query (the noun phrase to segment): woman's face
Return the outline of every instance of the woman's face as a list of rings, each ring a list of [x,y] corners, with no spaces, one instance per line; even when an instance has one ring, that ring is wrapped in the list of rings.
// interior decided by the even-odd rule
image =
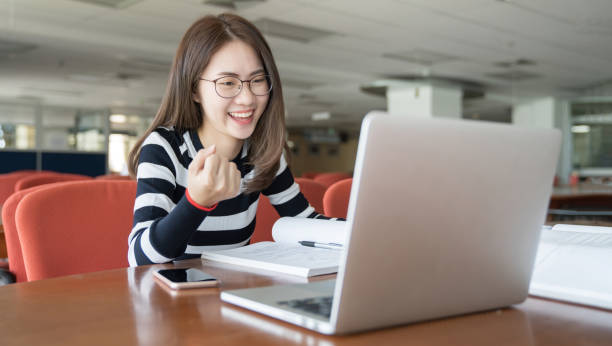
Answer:
[[[203,135],[208,143],[212,144],[234,139],[241,141],[251,136],[259,119],[267,105],[269,94],[258,96],[254,95],[246,82],[236,96],[229,98],[222,98],[215,90],[215,83],[209,82],[224,77],[235,77],[241,80],[251,80],[256,77],[261,76],[257,81],[261,82],[261,77],[265,72],[261,61],[253,48],[242,41],[235,40],[225,44],[213,55],[208,65],[200,77],[209,81],[200,80],[194,99],[200,103],[204,115],[203,124]],[[231,86],[225,80],[217,81],[217,90],[223,93],[222,88]]]

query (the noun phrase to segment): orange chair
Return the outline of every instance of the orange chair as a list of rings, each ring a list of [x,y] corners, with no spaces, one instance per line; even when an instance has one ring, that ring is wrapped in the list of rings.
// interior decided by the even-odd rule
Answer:
[[[313,179],[317,182],[327,187],[329,187],[336,182],[346,179],[351,178],[351,175],[348,174],[343,172],[331,172],[327,173],[320,173]]]
[[[294,179],[296,183],[300,186],[300,190],[304,195],[309,202],[314,208],[317,213],[324,214],[323,201],[323,197],[326,190],[325,186],[311,179],[298,177]]]
[[[259,198],[256,215],[256,224],[254,232],[249,242],[254,243],[264,241],[272,241],[272,229],[274,222],[280,218],[280,216],[276,210],[271,204],[269,200],[265,195],[261,194]]]
[[[352,178],[342,180],[335,183],[328,188],[323,198],[324,211],[325,215],[331,217],[346,218],[347,214],[352,182]]]
[[[0,208],[14,191],[15,185],[18,180],[24,177],[31,175],[37,174],[39,172],[32,170],[21,170],[8,173],[0,174]],[[8,268],[8,264],[5,259],[7,256],[7,249],[5,237],[2,224],[0,224],[0,275],[6,274],[4,272],[5,268]],[[0,282],[7,281],[0,277]]]
[[[303,178],[313,179],[321,172],[305,172],[300,176]]]
[[[253,234],[251,238],[251,243],[263,241],[272,241],[272,229],[274,222],[280,218],[280,216],[276,210],[271,204],[268,198],[262,194],[259,199],[256,217],[256,226]],[[295,182],[300,186],[300,190],[309,202],[318,213],[323,213],[323,195],[325,192],[325,187],[322,185],[308,178],[295,178]]]
[[[30,188],[21,190],[14,193],[5,201],[2,210],[2,217],[8,257],[8,269],[15,277],[15,282],[23,282],[27,281],[27,277],[23,260],[22,251],[17,230],[15,219],[15,212],[19,203],[23,198],[27,194],[44,186],[40,185]]]
[[[136,181],[126,181],[85,180],[43,185],[38,189],[25,195],[19,203],[15,214],[16,224],[28,281],[73,274],[124,267],[128,266],[127,257],[127,238],[131,230],[134,200],[136,193]]]
[[[18,181],[24,177],[32,175],[37,173],[37,171],[18,171],[9,173],[0,174],[0,205],[2,205],[6,200],[14,191],[15,185]]]
[[[110,174],[106,174],[104,175],[100,175],[95,177],[95,179],[110,180],[134,180],[128,175]]]
[[[62,173],[50,172],[26,176],[22,178],[16,182],[14,191],[18,191],[26,189],[35,186],[52,183],[68,181],[79,180],[84,180],[93,179],[90,177],[85,175],[75,174]]]

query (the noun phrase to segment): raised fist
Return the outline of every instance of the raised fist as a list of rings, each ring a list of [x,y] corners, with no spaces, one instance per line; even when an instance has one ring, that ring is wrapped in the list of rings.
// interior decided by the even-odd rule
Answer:
[[[216,146],[213,145],[198,152],[188,168],[187,190],[192,200],[201,206],[210,207],[221,201],[232,198],[238,195],[240,190],[241,176],[236,164],[216,153]]]

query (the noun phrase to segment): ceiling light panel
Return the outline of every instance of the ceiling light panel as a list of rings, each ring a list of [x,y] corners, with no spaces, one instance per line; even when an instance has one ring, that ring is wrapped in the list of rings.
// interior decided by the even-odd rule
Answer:
[[[492,78],[505,81],[512,82],[529,80],[538,78],[542,77],[540,75],[528,72],[517,70],[513,71],[498,73],[489,73],[485,76]]]
[[[445,54],[427,50],[415,49],[413,50],[390,53],[384,53],[382,57],[389,58],[399,60],[421,65],[426,65],[428,66],[450,61],[458,60],[457,57]]]
[[[237,10],[242,10],[256,4],[264,2],[266,0],[204,0],[203,3],[205,5],[209,5],[216,6],[228,9]]]
[[[267,18],[262,18],[253,22],[264,35],[274,36],[298,42],[307,43],[321,38],[328,37],[335,34],[333,32],[310,27],[292,24]]]
[[[126,8],[135,4],[142,1],[143,0],[72,0],[74,1],[105,7],[111,8],[120,9]]]

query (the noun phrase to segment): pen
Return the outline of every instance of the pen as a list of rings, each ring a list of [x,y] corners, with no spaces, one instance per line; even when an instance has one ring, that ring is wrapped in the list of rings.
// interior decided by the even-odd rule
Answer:
[[[300,244],[304,246],[320,248],[332,249],[337,250],[341,250],[342,248],[342,244],[334,243],[322,243],[311,241],[299,241]]]

